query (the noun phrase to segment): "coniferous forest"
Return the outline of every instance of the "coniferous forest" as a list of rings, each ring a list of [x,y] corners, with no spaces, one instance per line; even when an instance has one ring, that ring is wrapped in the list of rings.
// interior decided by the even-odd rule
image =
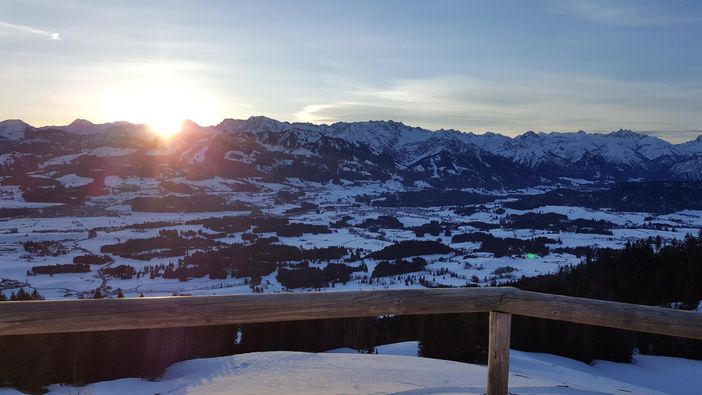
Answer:
[[[630,243],[622,250],[599,249],[581,265],[565,268],[554,274],[521,279],[509,285],[531,291],[689,310],[697,309],[702,297],[702,233],[696,237],[692,236],[664,245],[662,240],[653,238]],[[702,360],[702,341],[685,339],[525,317],[514,316],[512,322],[512,348],[523,350],[557,354],[588,362],[594,359],[602,359],[620,362],[629,362],[633,353],[675,356]],[[487,316],[467,315],[460,318],[451,318],[456,325],[439,325],[420,338],[422,355],[464,361],[484,360],[487,350]],[[472,328],[485,328],[485,335],[464,335]],[[479,346],[472,346],[474,337],[481,342]],[[439,317],[431,317],[429,321],[436,321]]]

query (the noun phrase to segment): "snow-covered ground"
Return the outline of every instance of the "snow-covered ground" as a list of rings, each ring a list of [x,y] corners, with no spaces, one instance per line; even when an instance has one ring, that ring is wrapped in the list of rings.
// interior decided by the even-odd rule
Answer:
[[[406,342],[377,347],[378,354],[361,354],[349,349],[341,349],[319,354],[295,352],[262,352],[207,359],[190,360],[172,365],[158,381],[130,378],[96,383],[81,387],[54,385],[49,388],[49,394],[193,394],[266,394],[277,393],[337,394],[481,394],[485,392],[486,366],[416,357],[417,342]],[[698,394],[702,386],[702,361],[638,355],[632,364],[625,364],[597,361],[590,365],[566,358],[547,354],[529,353],[512,350],[510,362],[510,394],[560,394],[564,395],[607,394]],[[12,388],[0,389],[1,395],[20,394]]]
[[[253,182],[261,191],[233,193],[225,178],[189,182],[192,186],[255,206],[265,216],[286,216],[291,221],[325,226],[349,217],[349,225],[319,234],[307,233],[298,237],[279,237],[277,243],[308,249],[338,246],[358,251],[360,258],[337,260],[353,266],[366,264],[368,272],[354,272],[350,281],[333,285],[335,290],[377,289],[417,287],[419,278],[435,285],[449,286],[488,285],[493,281],[501,283],[525,276],[534,276],[558,271],[561,267],[579,264],[583,258],[557,249],[587,246],[595,248],[623,248],[627,241],[659,236],[665,240],[682,239],[688,234],[697,234],[702,226],[702,211],[687,210],[665,215],[594,210],[579,207],[545,206],[528,211],[500,208],[499,203],[482,205],[473,214],[462,214],[448,207],[380,207],[354,204],[354,197],[364,193],[378,193],[392,191],[396,185],[364,182],[346,185],[307,183],[293,179],[281,184]],[[159,183],[156,179],[122,178],[111,176],[104,178],[108,189],[121,192],[94,198],[80,215],[71,215],[71,211],[4,218],[0,220],[0,277],[38,291],[49,300],[86,295],[102,285],[104,294],[115,296],[118,288],[127,296],[160,296],[181,293],[202,295],[252,293],[244,278],[217,279],[193,278],[186,282],[149,276],[127,279],[102,276],[97,272],[103,266],[93,265],[90,272],[50,275],[28,275],[34,266],[71,263],[74,257],[85,254],[101,254],[102,245],[152,237],[162,230],[194,231],[209,234],[215,232],[199,224],[185,224],[189,221],[228,216],[252,215],[250,211],[159,213],[133,211],[124,203],[125,199],[152,193],[156,196]],[[477,251],[480,243],[453,242],[446,234],[418,236],[411,228],[432,222],[454,223],[453,235],[483,231],[497,237],[527,240],[540,236],[560,241],[551,245],[551,253],[542,257],[525,254],[497,257],[490,253]],[[398,276],[368,278],[379,261],[367,258],[367,254],[403,240],[439,240],[456,250],[451,254],[425,256],[427,263],[425,270]],[[509,216],[529,213],[559,213],[569,219],[606,220],[612,224],[611,235],[506,227],[499,224]],[[0,209],[49,209],[57,204],[23,202],[16,186],[0,186]],[[66,248],[67,254],[55,256],[40,256],[26,252],[22,242],[57,241]],[[129,265],[139,272],[147,266],[166,265],[183,257],[154,258],[146,261],[112,255],[114,262],[107,266]],[[275,203],[275,196],[282,189],[291,187],[303,182],[304,197],[294,203]],[[361,227],[365,220],[376,220],[379,216],[392,217],[404,225],[404,229],[370,229]],[[264,292],[282,292],[284,288],[274,274],[265,277],[260,290]],[[242,231],[218,236],[217,243],[242,245]],[[313,203],[319,209],[287,214],[286,210],[299,207],[300,202]],[[60,179],[65,183],[82,183],[89,179],[70,174]],[[483,230],[471,225],[479,222],[494,224],[495,228]],[[138,229],[135,225],[158,222],[163,224],[147,229]],[[9,294],[18,289],[6,288],[0,291]],[[664,227],[656,229],[647,225],[653,222]],[[277,234],[269,232],[259,236],[271,237]],[[510,270],[503,275],[496,272]]]

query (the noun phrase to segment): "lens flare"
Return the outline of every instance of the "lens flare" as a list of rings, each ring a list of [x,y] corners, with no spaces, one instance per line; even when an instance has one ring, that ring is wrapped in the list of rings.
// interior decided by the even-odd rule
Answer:
[[[175,136],[182,128],[184,120],[190,119],[196,122],[208,124],[218,122],[216,111],[219,106],[208,97],[186,87],[163,83],[161,84],[147,84],[108,90],[102,95],[101,104],[101,110],[104,118],[110,121],[124,120],[134,123],[142,123],[148,125],[149,129],[163,139],[169,139]]]

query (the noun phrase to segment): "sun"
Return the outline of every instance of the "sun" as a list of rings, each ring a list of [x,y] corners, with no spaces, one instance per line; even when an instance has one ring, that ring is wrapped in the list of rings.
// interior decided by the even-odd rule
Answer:
[[[174,135],[181,131],[183,122],[175,120],[169,119],[161,119],[147,122],[147,124],[152,131],[157,134],[164,139],[169,139]]]
[[[108,90],[101,96],[101,108],[102,118],[112,121],[125,121],[146,124],[149,130],[165,140],[173,139],[182,129],[183,122],[187,119],[208,124],[218,122],[214,112],[217,107],[209,97],[190,87],[179,85],[170,81],[167,83],[162,83],[127,86]]]
[[[143,121],[149,128],[152,131],[163,139],[169,139],[181,131],[184,120],[179,117],[178,115],[171,112],[174,107],[167,105],[162,107],[158,106],[152,106],[148,117]]]
[[[141,87],[137,88],[108,91],[102,98],[102,106],[107,118],[114,121],[121,120],[146,124],[150,130],[162,138],[168,139],[180,131],[183,120],[188,117],[184,114],[185,106],[179,98],[181,94],[159,87]]]

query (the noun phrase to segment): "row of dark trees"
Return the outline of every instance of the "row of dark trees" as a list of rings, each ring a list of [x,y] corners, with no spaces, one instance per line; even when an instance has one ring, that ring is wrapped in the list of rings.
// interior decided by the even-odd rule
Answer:
[[[156,237],[137,239],[130,239],[117,244],[107,245],[101,246],[100,251],[103,253],[108,253],[115,254],[121,257],[144,260],[150,260],[157,257],[162,258],[180,256],[185,255],[189,249],[206,249],[217,245],[218,243],[207,238],[201,237],[193,232],[189,234],[180,233],[176,230],[165,230],[161,229]]]
[[[46,265],[36,266],[32,267],[31,272],[34,275],[40,274],[45,275],[50,275],[62,273],[85,273],[90,272],[90,267],[88,264],[84,264],[80,263],[76,264],[62,264]]]
[[[86,254],[82,255],[76,256],[73,259],[73,263],[78,264],[99,265],[103,265],[115,261],[108,255],[103,255]]]
[[[368,255],[368,258],[377,259],[395,259],[425,255],[442,254],[448,254],[454,252],[452,248],[438,241],[428,241],[406,240],[385,247]]]
[[[549,255],[550,249],[547,244],[560,244],[562,241],[540,236],[529,239],[505,238],[496,237],[489,233],[479,232],[456,234],[452,238],[453,243],[473,242],[481,244],[477,251],[492,253],[496,257],[529,254],[529,253],[541,256]]]
[[[57,241],[27,241],[23,243],[23,247],[25,251],[41,256],[55,256],[64,255],[68,253],[68,249],[61,243]]]
[[[131,205],[132,210],[136,211],[153,212],[190,212],[197,211],[201,212],[206,211],[248,211],[252,207],[242,202],[229,202],[221,196],[205,194],[193,194],[186,196],[170,195],[166,196],[150,197],[137,197],[126,201],[125,203]]]
[[[410,261],[400,259],[396,259],[394,262],[384,261],[379,262],[373,270],[372,277],[380,277],[397,275],[421,271],[425,269],[427,262],[423,257],[415,257]]]
[[[331,284],[340,283],[344,284],[350,281],[352,273],[358,271],[368,271],[367,265],[363,264],[356,266],[350,266],[345,264],[335,263],[330,263],[322,269],[309,266],[308,262],[304,262],[288,268],[282,267],[278,269],[277,279],[284,287],[289,289],[302,288],[315,288],[315,289],[327,287]]]
[[[582,219],[569,219],[566,215],[555,213],[536,213],[530,212],[523,214],[512,214],[505,217],[500,223],[500,227],[515,229],[534,229],[547,230],[555,232],[567,232],[597,234],[612,235],[613,223],[604,220]]]
[[[26,291],[24,288],[20,288],[17,292],[12,291],[8,297],[2,292],[0,292],[0,301],[17,301],[38,300],[44,300],[44,297],[35,289],[31,292]]]

